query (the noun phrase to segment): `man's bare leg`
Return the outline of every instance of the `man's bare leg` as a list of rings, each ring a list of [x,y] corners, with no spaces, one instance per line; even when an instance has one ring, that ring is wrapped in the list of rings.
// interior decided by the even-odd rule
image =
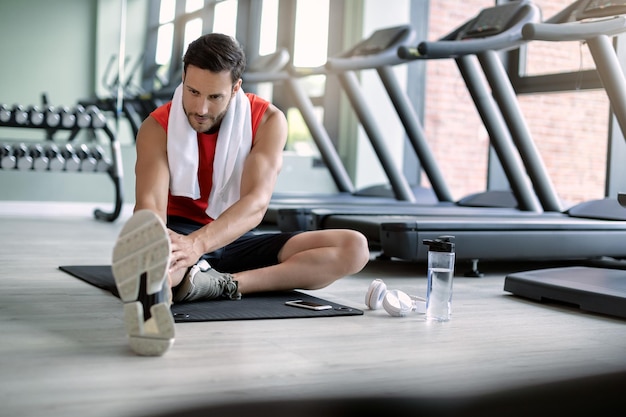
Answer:
[[[272,266],[233,274],[239,285],[239,290],[242,294],[258,292],[298,289],[307,289],[311,290],[325,287],[342,277],[359,272],[369,260],[369,250],[366,238],[360,233],[350,230],[329,230],[305,232],[294,236],[287,241],[279,254],[279,264]]]
[[[237,300],[242,294],[297,289],[317,289],[325,287],[340,278],[360,271],[369,260],[369,250],[366,238],[360,233],[350,230],[334,230],[314,231],[301,233],[289,238],[279,253],[277,265],[230,274],[226,272],[213,269],[206,261],[201,261],[188,272],[179,270],[169,275],[171,286],[178,286],[173,298],[175,302],[189,301],[200,299],[210,299],[222,296]]]

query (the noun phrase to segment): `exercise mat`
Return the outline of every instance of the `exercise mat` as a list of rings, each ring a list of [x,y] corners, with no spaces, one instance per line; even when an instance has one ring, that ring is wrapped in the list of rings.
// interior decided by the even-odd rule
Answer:
[[[240,301],[234,301],[222,299],[173,304],[171,308],[175,322],[191,322],[214,321],[268,319],[303,318],[362,315],[363,311],[316,297],[297,291],[287,291],[246,295]],[[60,266],[59,269],[92,285],[110,292],[117,297],[119,297],[110,265],[77,265],[73,266]],[[333,309],[317,311],[293,307],[285,305],[285,301],[302,300],[322,304],[331,305]]]

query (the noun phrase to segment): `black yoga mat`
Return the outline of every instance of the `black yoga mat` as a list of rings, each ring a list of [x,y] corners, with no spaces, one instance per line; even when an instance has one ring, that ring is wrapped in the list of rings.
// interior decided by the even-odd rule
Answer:
[[[362,315],[364,311],[332,302],[297,291],[288,291],[246,295],[239,301],[223,300],[212,300],[173,304],[171,308],[175,322],[223,321],[232,320],[273,319],[325,317]],[[110,265],[76,265],[74,266],[60,266],[59,269],[94,286],[106,290],[119,297]],[[303,300],[330,305],[334,308],[328,310],[316,311],[293,307],[284,305],[289,300]]]

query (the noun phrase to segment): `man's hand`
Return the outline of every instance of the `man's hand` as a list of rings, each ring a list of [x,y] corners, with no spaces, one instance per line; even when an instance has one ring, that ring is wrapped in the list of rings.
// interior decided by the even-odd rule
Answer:
[[[171,252],[170,275],[180,270],[184,271],[198,262],[203,253],[199,248],[199,246],[194,238],[192,237],[179,234],[171,230],[168,230],[171,243]]]

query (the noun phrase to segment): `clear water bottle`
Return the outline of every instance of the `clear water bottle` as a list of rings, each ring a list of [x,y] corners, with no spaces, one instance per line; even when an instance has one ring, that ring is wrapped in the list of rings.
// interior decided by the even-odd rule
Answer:
[[[428,257],[428,276],[426,306],[426,319],[432,321],[446,321],[450,320],[451,314],[451,304],[453,289],[453,281],[455,257],[455,243],[453,242],[454,236],[441,236],[434,240],[426,239],[422,243],[429,246]]]

